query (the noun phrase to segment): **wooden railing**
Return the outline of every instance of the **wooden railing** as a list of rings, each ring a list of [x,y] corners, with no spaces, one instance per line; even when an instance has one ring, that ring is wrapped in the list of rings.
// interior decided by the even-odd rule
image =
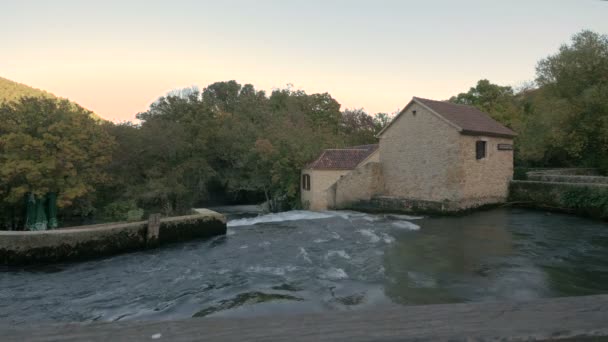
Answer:
[[[8,327],[0,328],[1,341],[155,341],[349,341],[541,341],[545,340],[590,341],[608,341],[608,295],[591,296],[558,298],[519,302],[494,302],[415,306],[394,306],[372,310],[344,311],[321,314],[292,315],[246,318],[198,318],[173,321],[96,323],[92,324],[70,324],[40,325],[33,322],[30,326]]]

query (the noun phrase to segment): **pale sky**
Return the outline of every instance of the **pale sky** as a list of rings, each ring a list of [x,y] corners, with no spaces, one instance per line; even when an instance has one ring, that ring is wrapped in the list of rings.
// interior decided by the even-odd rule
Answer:
[[[173,1],[0,0],[0,76],[46,90],[74,101],[112,121],[131,120],[157,98],[171,89],[197,85],[201,88],[216,81],[236,80],[240,83],[251,83],[258,89],[270,91],[290,84],[309,93],[328,92],[342,104],[342,108],[363,108],[369,112],[393,112],[407,103],[412,95],[441,100],[468,89],[483,77],[499,84],[516,86],[533,79],[537,61],[553,53],[574,34],[585,28],[608,34],[608,2],[597,0],[511,0],[357,1],[324,0]]]

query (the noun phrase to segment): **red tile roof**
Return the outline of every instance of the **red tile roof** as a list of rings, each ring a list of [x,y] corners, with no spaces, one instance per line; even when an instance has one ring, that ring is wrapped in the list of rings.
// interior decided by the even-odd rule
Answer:
[[[307,169],[330,170],[348,170],[356,168],[360,163],[366,159],[378,149],[378,144],[371,145],[364,145],[356,146],[340,149],[325,149],[322,153],[316,160],[306,166]]]
[[[432,100],[414,97],[414,100],[428,107],[448,121],[462,129],[461,134],[474,135],[486,135],[504,137],[513,137],[517,134],[510,129],[493,119],[487,114],[472,106],[456,104],[448,102]]]

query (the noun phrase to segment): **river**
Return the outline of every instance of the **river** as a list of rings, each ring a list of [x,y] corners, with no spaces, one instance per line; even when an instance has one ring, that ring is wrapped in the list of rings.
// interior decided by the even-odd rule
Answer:
[[[18,324],[44,322],[140,320],[162,320],[209,316],[287,315],[301,313],[359,309],[376,306],[507,300],[524,300],[537,298],[608,293],[608,227],[606,223],[572,216],[509,208],[483,211],[460,217],[420,217],[393,215],[376,215],[353,212],[320,212],[295,211],[259,216],[248,211],[224,208],[229,218],[228,235],[203,241],[196,241],[91,261],[22,268],[0,268],[0,324]]]

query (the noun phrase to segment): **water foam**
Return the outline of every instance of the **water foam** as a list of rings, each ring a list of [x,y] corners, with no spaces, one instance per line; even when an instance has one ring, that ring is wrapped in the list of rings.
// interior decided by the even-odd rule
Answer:
[[[361,229],[356,231],[369,238],[370,242],[375,243],[379,242],[382,239],[372,231],[368,229]]]
[[[382,238],[385,243],[389,244],[394,242],[395,240],[395,238],[385,233],[382,233]]]
[[[312,264],[312,262],[307,252],[303,247],[299,247],[300,252],[298,256],[303,258],[307,262]]]
[[[343,240],[341,236],[336,232],[332,232],[331,235],[331,237],[327,238],[318,238],[312,241],[315,243],[323,243],[328,242],[333,239],[334,240]]]
[[[366,215],[361,218],[364,220],[370,222],[375,222],[380,220],[380,217],[376,216],[368,215]]]
[[[349,278],[347,274],[343,269],[339,268],[331,268],[327,270],[322,274],[322,278],[328,279],[332,279],[336,280],[340,279],[344,279]]]
[[[392,225],[398,228],[400,228],[410,230],[419,230],[420,228],[421,227],[413,223],[406,221],[399,221],[397,222],[393,222]]]
[[[285,221],[308,220],[322,219],[340,216],[330,212],[316,212],[299,210],[268,214],[250,218],[245,218],[228,221],[227,225],[228,227],[245,226],[254,225],[260,223],[281,222]]]
[[[351,259],[351,256],[343,250],[333,250],[326,253],[325,259],[328,259],[332,257],[337,256],[346,259]]]
[[[289,266],[279,267],[256,266],[252,266],[247,269],[248,272],[255,273],[261,273],[281,276],[286,274],[286,272],[292,272],[297,270],[298,268],[295,266],[287,265]]]

